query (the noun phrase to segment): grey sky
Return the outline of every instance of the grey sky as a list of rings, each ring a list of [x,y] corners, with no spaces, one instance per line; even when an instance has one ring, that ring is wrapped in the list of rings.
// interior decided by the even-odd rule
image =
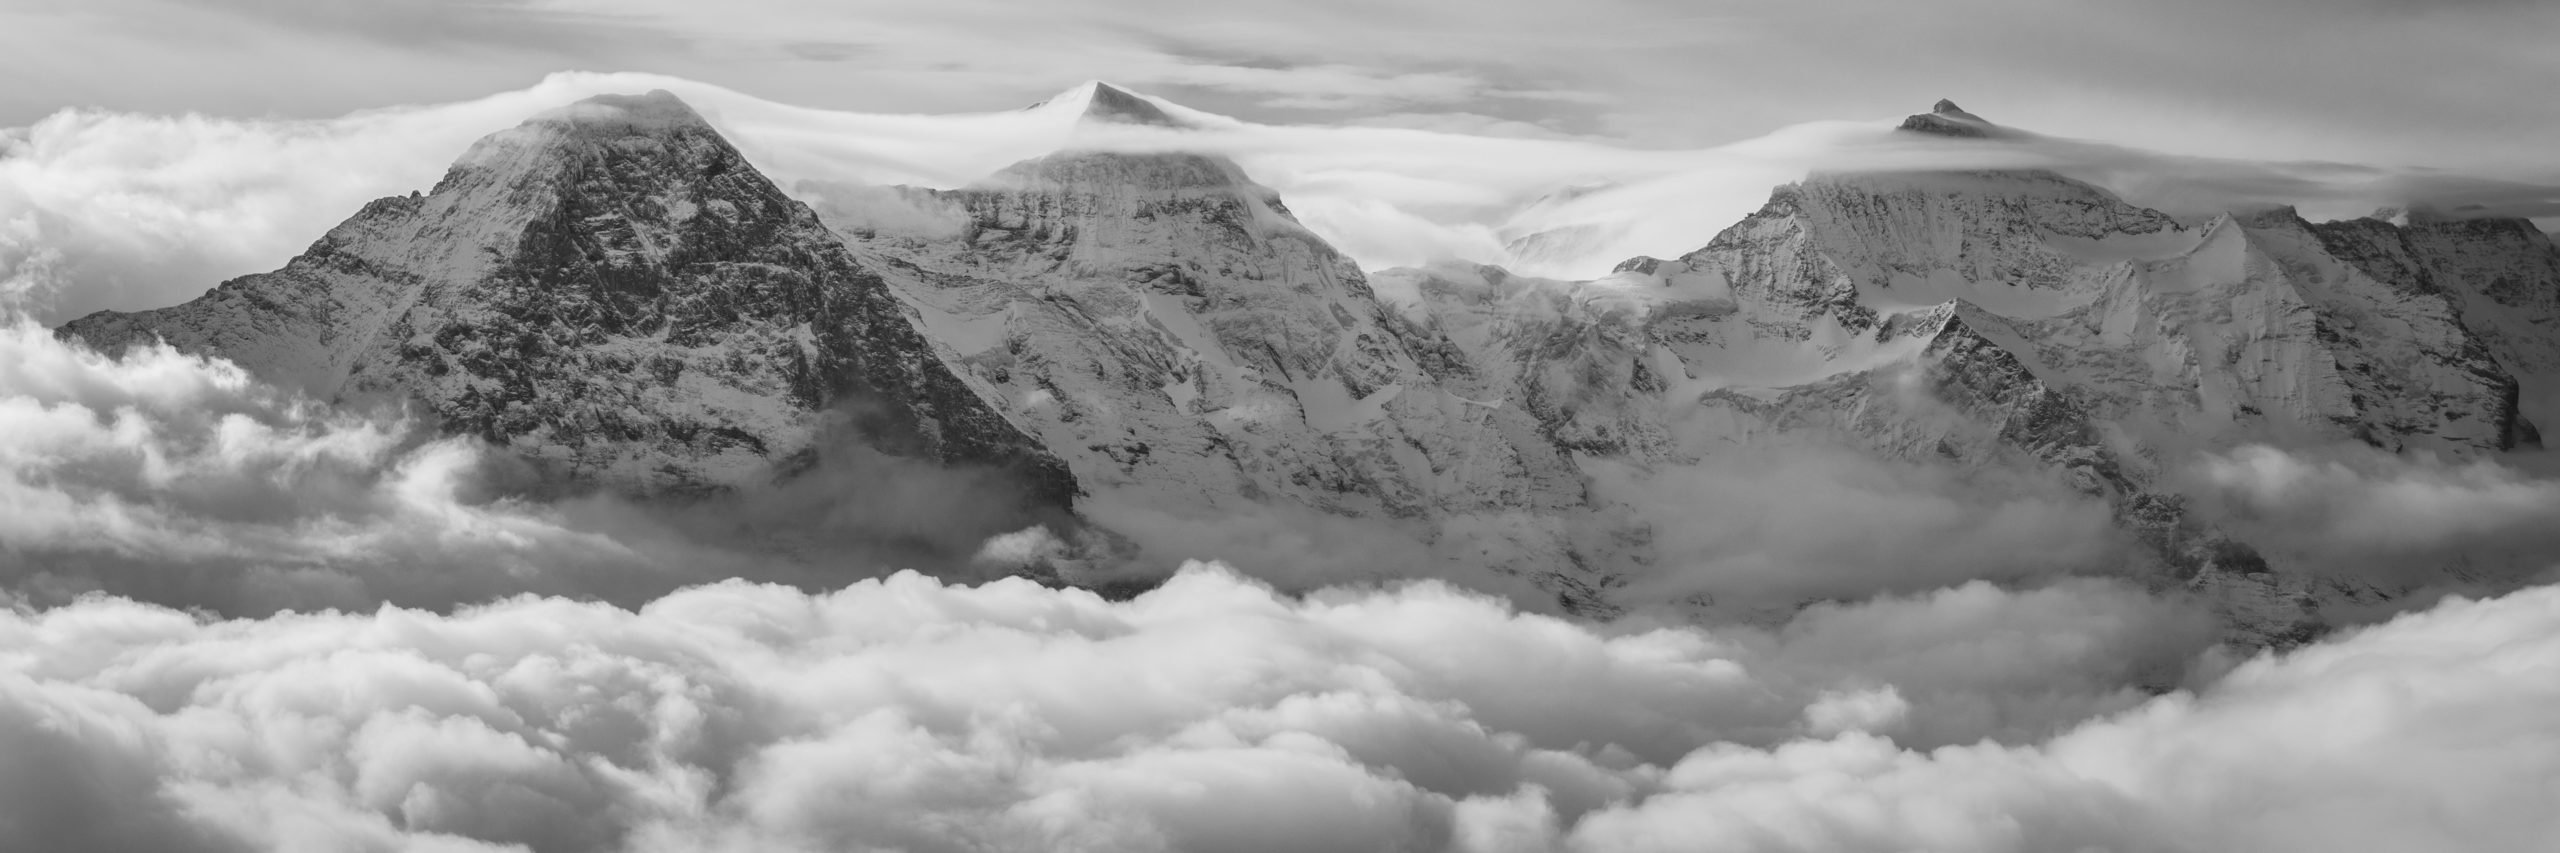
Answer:
[[[631,70],[681,76],[792,104],[867,111],[953,112],[1018,106],[1086,78],[1110,79],[1204,109],[1259,121],[1358,122],[1512,133],[1595,134],[1644,145],[1691,146],[1731,141],[1804,120],[1899,116],[1946,96],[2011,125],[2180,153],[2486,168],[2538,165],[2560,132],[2560,110],[2548,105],[2560,72],[2560,4],[2527,0],[2145,0],[1720,2],[1692,0],[1329,0],[1253,5],[1136,0],[737,0],[0,0],[0,126],[18,126],[67,106],[246,116],[320,117],[375,106],[458,100],[526,86],[553,70]]]

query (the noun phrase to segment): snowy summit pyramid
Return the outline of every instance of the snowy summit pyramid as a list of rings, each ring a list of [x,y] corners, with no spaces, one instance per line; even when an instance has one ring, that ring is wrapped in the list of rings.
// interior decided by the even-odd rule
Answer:
[[[803,466],[825,445],[842,437],[896,455],[1013,471],[1036,499],[1062,505],[1075,490],[1063,466],[984,404],[934,358],[895,300],[800,203],[785,196],[686,104],[661,91],[583,100],[477,142],[429,193],[376,200],[276,272],[234,279],[186,305],[135,313],[102,312],[69,323],[62,331],[106,348],[158,337],[185,351],[226,357],[268,379],[329,399],[414,401],[450,431],[505,445],[568,478],[646,492],[751,485]]]
[[[1185,126],[1153,101],[1102,81],[1090,81],[1032,106],[1029,110],[1072,115],[1079,124],[1134,125],[1174,128]]]
[[[1944,136],[1968,138],[1988,138],[2016,135],[2013,131],[2006,130],[1962,109],[1951,100],[1942,99],[1935,104],[1930,112],[1910,116],[1899,126],[1899,130]]]

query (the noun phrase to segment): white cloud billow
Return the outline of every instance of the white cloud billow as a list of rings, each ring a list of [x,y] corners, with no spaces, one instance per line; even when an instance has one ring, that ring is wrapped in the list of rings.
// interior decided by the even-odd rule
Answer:
[[[400,609],[220,622],[113,598],[0,616],[0,740],[18,760],[0,769],[0,845],[13,849],[824,850],[842,849],[1257,850],[1302,849],[1604,850],[2516,850],[2560,831],[2533,781],[2560,771],[2560,646],[2560,590],[2453,603],[2339,640],[2249,662],[2197,693],[2176,692],[2032,741],[1911,748],[1874,729],[1931,701],[1882,698],[1929,686],[1924,675],[1833,681],[1696,628],[1627,633],[1512,612],[1497,601],[1432,584],[1291,600],[1216,567],[1200,566],[1126,604],[1016,581],[952,587],[910,573],[819,595],[737,581],[681,591],[634,611],[557,599],[514,598],[445,615]]]
[[[1871,548],[1826,549],[1768,518],[1739,520],[1735,536],[1808,559],[1845,553],[1820,580],[1841,596],[1764,627],[1597,625],[1522,612],[1503,600],[1429,581],[1288,595],[1210,564],[1125,603],[1013,579],[973,587],[920,575],[793,577],[825,591],[708,578],[770,571],[751,554],[686,538],[687,526],[621,506],[481,497],[481,449],[419,434],[394,413],[346,413],[260,385],[229,364],[146,347],[113,358],[64,343],[21,319],[0,332],[0,580],[0,755],[0,849],[596,851],[916,849],[1981,850],[2513,850],[2560,831],[2532,784],[2559,768],[2560,589],[2451,603],[2329,642],[2233,666],[2195,605],[2108,580],[2018,577],[1857,601],[1859,590],[1898,588]],[[1830,469],[1837,488],[1867,491],[1885,532],[2009,529],[1924,473]],[[2540,492],[2506,473],[2391,469],[2366,479],[2466,485],[2491,509]],[[2230,485],[2270,501],[2339,470],[2263,460]],[[1023,530],[978,548],[990,565],[1055,559],[1056,538]],[[2345,509],[2381,513],[2402,491],[2344,492]],[[1944,555],[1915,562],[1930,584],[1957,582]]]
[[[1910,837],[2038,850],[2053,838],[2154,838],[2149,808],[2203,808],[2142,788],[2144,765],[2096,764],[2130,781],[2090,781],[2073,744],[2179,735],[2207,708],[2329,708],[2314,685],[2250,688],[2318,655],[2425,654],[2437,633],[2490,626],[2544,592],[2425,616],[2278,663],[2251,664],[2220,686],[2210,620],[2185,603],[2086,578],[2006,591],[1986,583],[1808,608],[1772,628],[1577,624],[1433,582],[1285,594],[1216,566],[1197,566],[1127,603],[1013,579],[974,587],[907,574],[817,592],[734,580],[666,592],[685,582],[763,570],[751,554],[683,538],[687,525],[632,522],[632,509],[474,497],[483,452],[469,442],[421,437],[395,415],[350,415],[260,385],[231,365],[146,347],[113,358],[66,344],[21,320],[0,337],[0,421],[17,440],[0,457],[0,560],[11,601],[0,628],[0,768],[0,850],[532,850],[1112,849],[1622,849],[1655,838],[1727,838],[1737,850]],[[1056,538],[1028,529],[988,540],[979,558],[1002,565],[1056,559]],[[1802,821],[1784,832],[1689,826],[1730,812]],[[1877,828],[1863,801],[1922,816],[1966,796],[1949,814]],[[2545,620],[2504,641],[2526,651],[2556,628]],[[2203,686],[2203,699],[2149,697],[2179,684]],[[2443,850],[2490,837],[2453,825]],[[2529,689],[2532,678],[2507,678],[2480,690]],[[2376,777],[2373,797],[2404,794]]]
[[[866,457],[838,470],[825,467],[791,486],[721,501],[655,504],[598,495],[541,501],[509,492],[507,457],[468,437],[438,437],[399,410],[348,411],[265,385],[231,363],[150,345],[112,356],[62,341],[21,317],[0,319],[0,472],[0,589],[35,604],[55,604],[95,591],[229,614],[263,615],[281,609],[368,608],[382,601],[440,609],[520,593],[573,595],[636,604],[682,585],[736,576],[823,585],[884,574],[891,565],[875,528],[931,538],[969,537],[962,547],[975,549],[989,520],[987,489],[1003,487],[923,465]],[[854,477],[897,497],[894,508],[870,491],[833,488]]]

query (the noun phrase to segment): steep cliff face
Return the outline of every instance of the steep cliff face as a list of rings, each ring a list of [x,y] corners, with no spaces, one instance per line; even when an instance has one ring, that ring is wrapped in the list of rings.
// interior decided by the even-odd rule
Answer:
[[[183,350],[230,358],[262,376],[335,401],[411,401],[450,432],[484,436],[575,480],[650,493],[751,485],[804,466],[837,435],[891,454],[1014,472],[1033,501],[1062,506],[1075,492],[1066,467],[985,404],[937,360],[898,302],[803,205],[785,196],[694,112],[668,93],[590,99],[479,141],[429,193],[374,201],[278,271],[229,281],[199,299],[163,310],[89,315],[61,330],[103,348],[158,337]]]
[[[2327,251],[2363,275],[2401,292],[2431,294],[2448,301],[2489,358],[2516,381],[2518,416],[2511,442],[2524,446],[2541,442],[2540,429],[2560,423],[2560,251],[2549,236],[2522,219],[2450,219],[2400,216],[2396,219],[2372,218],[2307,226]]]

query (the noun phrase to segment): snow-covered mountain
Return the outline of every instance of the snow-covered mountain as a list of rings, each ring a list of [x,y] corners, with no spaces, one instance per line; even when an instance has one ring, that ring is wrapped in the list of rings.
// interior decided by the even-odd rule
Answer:
[[[687,106],[666,92],[587,100],[478,141],[430,192],[375,200],[278,271],[235,279],[184,305],[133,313],[103,312],[70,322],[61,332],[109,349],[156,336],[183,350],[227,357],[265,378],[331,401],[411,401],[449,432],[483,436],[571,479],[645,492],[680,492],[759,483],[810,464],[832,431],[850,432],[864,445],[898,455],[1011,471],[1034,502],[1063,506],[1076,491],[1066,467],[979,398],[934,358],[900,303],[798,202],[787,197]]]
[[[1527,410],[1477,396],[1472,363],[1441,341],[1417,337],[1379,304],[1358,267],[1300,224],[1276,196],[1223,157],[1185,153],[1117,153],[1073,145],[954,191],[839,189],[819,210],[914,309],[939,351],[986,397],[1070,464],[1100,522],[1136,516],[1199,524],[1274,510],[1379,519],[1478,560],[1497,552],[1506,566],[1573,566],[1562,517],[1585,504],[1582,478]],[[1088,127],[1172,121],[1150,102],[1107,85],[1093,84],[1043,105],[1082,102]]]
[[[1021,472],[1036,493],[1167,558],[1204,556],[1183,533],[1257,520],[1318,531],[1328,517],[1391,530],[1455,568],[1523,575],[1583,612],[1611,612],[1622,586],[1677,567],[1656,543],[1662,527],[1713,507],[1629,506],[1639,483],[1808,439],[1966,471],[2027,472],[2102,505],[2148,550],[2152,579],[2211,591],[2260,639],[2281,640],[2317,623],[2320,603],[2396,591],[2316,578],[2236,536],[2181,495],[2178,466],[2244,442],[2348,442],[2462,458],[2531,444],[2560,414],[2560,253],[2526,222],[2401,215],[2316,224],[2281,209],[2180,220],[2061,175],[2036,171],[1820,174],[1777,189],[1763,208],[1677,259],[1634,258],[1597,281],[1550,281],[1469,265],[1363,273],[1227,158],[1154,146],[1138,154],[1105,143],[1185,125],[1159,103],[1097,82],[1035,107],[1077,121],[1065,147],[955,190],[821,185],[788,199],[686,108],[664,94],[588,101],[483,141],[430,194],[377,201],[279,272],[240,279],[174,309],[84,317],[63,331],[105,345],[157,335],[332,399],[412,398],[454,431],[480,434],[574,475],[642,491],[744,485],[789,469],[839,423],[892,453]],[[1994,143],[2012,132],[1944,101],[1901,130]]]
[[[2253,442],[2357,441],[2390,451],[2423,450],[2458,458],[2536,443],[2535,418],[2551,419],[2560,251],[2524,222],[2504,220],[2310,223],[2283,209],[2182,222],[2080,182],[2042,171],[1822,174],[1776,190],[1764,208],[1678,260],[1634,259],[1597,282],[1521,280],[1495,268],[1387,271],[1410,321],[1460,345],[1479,374],[1501,376],[1571,451],[1670,467],[1778,436],[1818,434],[1847,439],[1890,456],[1981,466],[2024,461],[2059,472],[2084,493],[2105,498],[2123,525],[2158,547],[2166,575],[2221,594],[2266,635],[2316,621],[2312,609],[2329,597],[2389,594],[2355,584],[2315,584],[2191,513],[2167,479],[2197,452]],[[1901,126],[1910,132],[1985,138],[2008,132],[1946,102]]]

